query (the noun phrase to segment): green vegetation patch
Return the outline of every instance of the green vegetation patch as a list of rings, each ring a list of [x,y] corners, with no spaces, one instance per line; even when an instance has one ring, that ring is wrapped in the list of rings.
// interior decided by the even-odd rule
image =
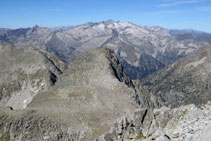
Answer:
[[[142,132],[141,132],[137,138],[135,139],[146,139],[146,135],[145,137]]]
[[[0,141],[10,141],[10,135],[8,134],[4,134],[0,137]]]

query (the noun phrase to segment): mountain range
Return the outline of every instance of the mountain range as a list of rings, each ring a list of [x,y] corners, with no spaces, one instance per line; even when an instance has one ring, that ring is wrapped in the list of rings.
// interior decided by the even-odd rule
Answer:
[[[85,24],[76,26],[51,28],[35,26],[31,28],[9,29],[0,28],[0,126],[0,140],[69,140],[73,141],[84,140],[110,141],[135,140],[205,140],[209,140],[211,128],[211,108],[210,104],[211,98],[211,34],[193,30],[173,30],[160,27],[139,26],[129,22],[121,22],[109,20],[102,22]]]
[[[173,30],[157,27],[140,26],[129,22],[121,22],[109,20],[108,21],[95,23],[89,23],[78,26],[50,28],[35,26],[31,28],[22,28],[13,30],[9,29],[0,29],[0,43],[4,43],[12,45],[31,46],[35,48],[41,49],[54,54],[68,63],[76,56],[90,49],[97,48],[109,48],[113,49],[123,63],[129,76],[134,79],[141,79],[171,63],[191,53],[203,45],[211,43],[211,34],[203,32],[177,30]],[[141,65],[143,60],[150,63],[150,67],[146,64],[143,66]]]

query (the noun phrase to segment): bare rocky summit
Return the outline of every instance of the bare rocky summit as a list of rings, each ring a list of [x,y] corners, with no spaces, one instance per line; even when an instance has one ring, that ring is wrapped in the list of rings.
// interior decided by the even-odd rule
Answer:
[[[138,82],[133,81],[127,76],[114,51],[107,49],[95,49],[78,56],[71,62],[63,73],[58,76],[57,81],[54,86],[50,86],[47,90],[39,91],[32,98],[32,100],[29,105],[22,110],[14,110],[11,108],[3,107],[0,113],[1,117],[0,119],[1,123],[0,129],[2,133],[1,138],[9,138],[12,140],[57,140],[69,139],[78,140],[93,140],[105,132],[109,130],[116,118],[123,116],[126,113],[134,110],[139,107],[150,107],[150,96],[142,94],[143,88],[139,87]],[[46,74],[42,73],[42,75],[49,77],[50,73]],[[12,47],[4,46],[4,47],[9,49]],[[19,102],[18,98],[15,102]],[[26,65],[24,70],[27,70]],[[19,127],[25,127],[23,128],[17,128]],[[39,50],[38,53],[40,55]]]

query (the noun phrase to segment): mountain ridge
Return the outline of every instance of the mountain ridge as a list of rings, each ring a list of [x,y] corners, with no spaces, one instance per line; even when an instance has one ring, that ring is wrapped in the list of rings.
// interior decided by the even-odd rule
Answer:
[[[69,62],[75,57],[80,54],[90,49],[97,48],[109,48],[114,49],[116,54],[122,59],[134,67],[142,67],[137,65],[139,65],[140,55],[143,53],[151,56],[161,63],[165,65],[170,64],[183,57],[191,53],[199,47],[211,42],[211,38],[210,34],[203,33],[194,35],[196,33],[191,33],[191,37],[188,32],[182,31],[176,31],[159,27],[140,26],[129,22],[121,22],[110,20],[106,21],[93,23],[88,23],[68,28],[64,28],[61,30],[54,30],[50,28],[35,26],[31,28],[20,29],[12,30],[8,30],[0,32],[0,42],[9,44],[14,45],[28,45],[45,50],[52,53],[56,55],[67,62]],[[148,76],[141,76],[140,78]],[[154,64],[155,66],[159,64]]]
[[[134,82],[127,76],[114,51],[110,49],[92,49],[74,58],[73,60],[63,72],[59,75],[56,83],[46,91],[41,91],[33,97],[32,101],[28,105],[28,106],[21,110],[13,109],[14,108],[1,107],[0,116],[0,124],[1,122],[0,130],[5,138],[9,136],[11,139],[32,140],[30,139],[39,140],[44,140],[51,139],[59,140],[66,139],[87,140],[92,140],[109,130],[112,125],[114,120],[128,112],[133,111],[139,107],[151,107],[150,97],[142,92],[144,89],[138,85],[138,82]],[[20,125],[27,128],[16,128]],[[26,136],[27,132],[32,133]],[[35,131],[39,129],[39,133]]]

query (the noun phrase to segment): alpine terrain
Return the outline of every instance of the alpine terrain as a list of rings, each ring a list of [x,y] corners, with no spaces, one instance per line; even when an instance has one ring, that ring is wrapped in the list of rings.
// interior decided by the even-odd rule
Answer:
[[[160,141],[209,141],[211,136],[211,34],[194,30],[173,30],[160,27],[141,26],[128,22],[122,22],[110,20],[101,22],[89,23],[76,26],[64,26],[52,28],[36,26],[29,28],[10,29],[6,28],[0,28],[0,141],[113,141],[149,141],[153,140]]]

